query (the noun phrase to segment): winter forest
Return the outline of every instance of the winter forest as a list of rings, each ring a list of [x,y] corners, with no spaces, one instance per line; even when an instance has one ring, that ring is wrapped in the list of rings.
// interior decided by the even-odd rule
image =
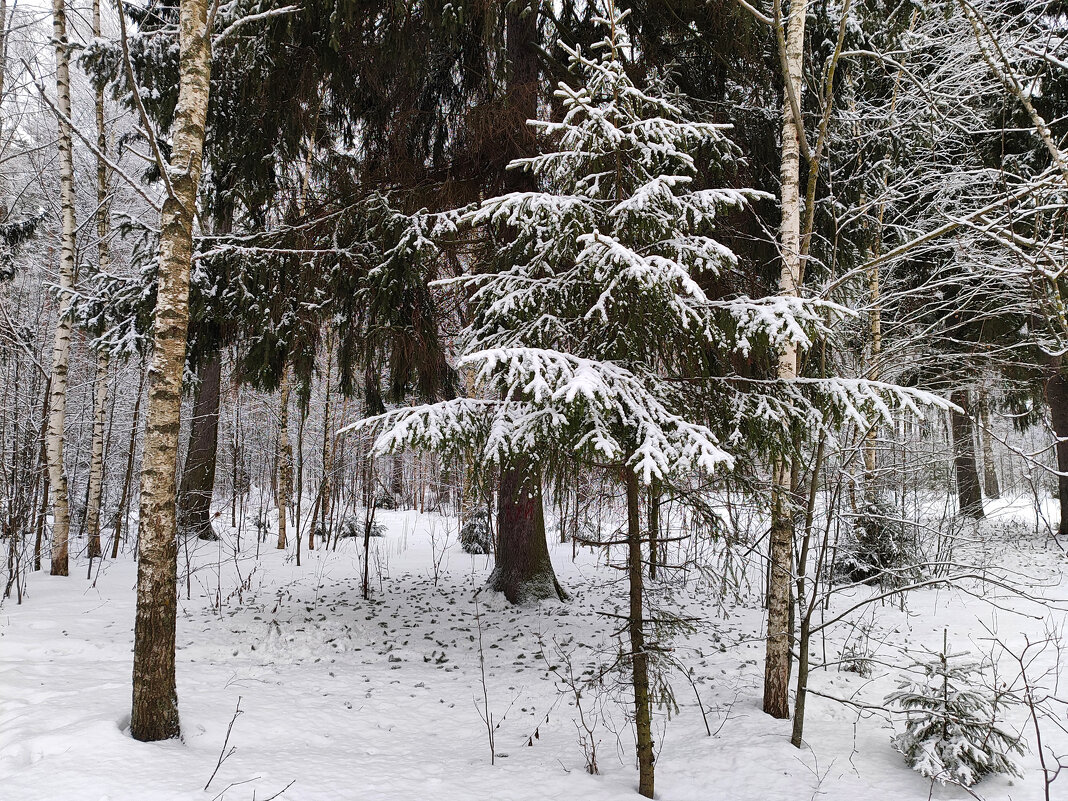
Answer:
[[[1052,801],[1068,794],[1068,2],[1043,0],[0,0],[0,797],[3,801],[540,800],[784,801]]]

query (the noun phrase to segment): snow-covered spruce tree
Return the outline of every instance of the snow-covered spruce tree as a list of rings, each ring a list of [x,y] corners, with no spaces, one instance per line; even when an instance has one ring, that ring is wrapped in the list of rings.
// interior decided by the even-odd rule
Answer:
[[[564,459],[601,466],[619,474],[626,489],[629,591],[629,641],[640,774],[639,792],[653,795],[650,681],[642,581],[642,533],[639,524],[639,485],[732,465],[733,457],[720,443],[734,428],[735,395],[727,389],[711,393],[703,380],[729,362],[728,353],[748,350],[754,342],[807,343],[806,331],[818,326],[818,308],[798,298],[716,300],[702,288],[736,265],[734,253],[712,237],[718,212],[727,207],[740,208],[758,192],[696,186],[731,154],[722,126],[694,120],[683,98],[671,95],[664,80],[641,90],[627,76],[617,34],[621,17],[613,14],[600,59],[566,47],[579,87],[562,84],[557,93],[565,113],[561,122],[535,122],[547,146],[543,154],[513,161],[510,169],[531,171],[539,190],[503,194],[457,216],[457,229],[487,237],[493,257],[450,282],[469,291],[469,323],[463,334],[460,367],[473,370],[483,395],[401,410],[373,419],[382,428],[375,449],[384,453],[410,445],[460,453],[480,464],[530,462],[532,475]],[[708,426],[709,419],[723,420],[723,436]]]
[[[940,782],[971,786],[990,774],[1022,775],[1010,755],[1024,753],[1021,738],[1003,728],[998,721],[1006,705],[1004,698],[981,684],[981,665],[968,659],[967,653],[951,654],[945,645],[942,652],[916,662],[912,669],[923,676],[901,680],[898,690],[885,697],[888,703],[904,711],[907,719],[905,731],[893,739],[892,746],[903,754],[908,765],[926,777]]]

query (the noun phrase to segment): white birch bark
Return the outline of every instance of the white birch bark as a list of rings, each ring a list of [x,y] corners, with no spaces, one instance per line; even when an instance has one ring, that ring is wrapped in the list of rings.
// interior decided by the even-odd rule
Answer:
[[[58,282],[60,290],[52,353],[52,371],[46,447],[53,515],[53,530],[51,560],[51,575],[69,575],[69,523],[68,492],[64,461],[64,452],[67,382],[72,327],[68,315],[74,278],[76,225],[72,146],[72,132],[67,122],[71,117],[69,61],[65,0],[53,0],[53,15],[56,64],[56,104],[63,117],[58,123],[58,157],[60,177],[61,241]]]
[[[284,549],[287,545],[287,520],[289,501],[292,494],[292,448],[289,438],[288,423],[289,413],[290,387],[288,375],[288,368],[284,368],[281,381],[280,398],[280,423],[278,453],[278,489],[277,493],[278,519],[278,536],[277,549]],[[297,545],[299,560],[299,541]]]
[[[789,718],[790,640],[790,605],[793,570],[793,525],[790,506],[791,478],[790,460],[783,455],[773,464],[772,510],[767,601],[768,618],[763,707],[765,712],[777,718]],[[800,108],[806,5],[806,0],[796,0],[791,4],[785,32],[783,121],[781,149],[781,211],[780,244],[781,262],[780,291],[783,296],[798,296],[801,271],[801,246],[800,231],[801,213],[799,167],[800,162],[801,122],[794,110],[794,99]],[[797,347],[791,343],[783,347],[779,355],[777,374],[780,380],[791,380],[797,377]]]
[[[179,439],[182,382],[189,315],[189,287],[195,206],[201,172],[210,83],[211,57],[207,0],[181,0],[179,12],[179,93],[172,130],[169,182],[172,189],[164,203],[161,216],[158,285],[141,479],[137,597],[134,640],[133,704],[130,731],[135,740],[151,741],[180,737],[175,674],[175,642],[177,575],[176,476]]]
[[[86,526],[90,558],[98,557],[102,554],[100,539],[100,518],[103,487],[103,461],[106,407],[108,396],[107,380],[109,360],[106,353],[97,353],[94,395],[94,406],[88,500],[86,514]],[[102,156],[97,157],[97,235],[98,269],[102,272],[107,271],[110,262],[108,238],[110,234],[108,183],[107,166]],[[100,154],[107,155],[107,139],[104,118],[104,92],[102,84],[95,90],[95,116],[97,135],[97,146]],[[100,0],[93,0],[92,17],[94,37],[100,38],[101,34]]]

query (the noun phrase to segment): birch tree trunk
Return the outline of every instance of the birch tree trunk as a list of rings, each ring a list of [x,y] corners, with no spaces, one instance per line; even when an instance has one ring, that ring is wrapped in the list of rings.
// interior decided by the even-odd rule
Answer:
[[[882,345],[880,291],[880,269],[878,263],[869,267],[868,276],[871,308],[870,315],[870,329],[871,341],[870,362],[865,376],[872,381],[881,381],[881,359]],[[873,500],[876,495],[874,483],[877,465],[878,423],[869,427],[865,435],[863,452],[865,467],[865,482]],[[881,225],[882,206],[880,207],[880,227]]]
[[[773,465],[773,477],[767,598],[768,616],[763,707],[765,712],[777,718],[789,718],[790,641],[793,558],[793,522],[790,497],[791,489],[791,470],[788,457],[780,456]],[[801,211],[799,178],[801,121],[794,113],[791,97],[800,105],[805,26],[806,0],[796,0],[791,5],[785,33],[785,58],[783,123],[781,149],[781,218],[780,235],[781,265],[780,290],[783,296],[798,296],[801,268],[800,215]],[[778,376],[780,380],[794,380],[797,376],[797,354],[795,345],[787,345],[779,355]]]
[[[46,378],[41,405],[41,423],[38,442],[39,457],[38,464],[42,474],[42,483],[40,500],[35,528],[33,566],[34,571],[41,570],[42,541],[46,522],[48,503],[50,491],[49,484],[49,474],[47,468],[47,432],[48,412],[50,400],[50,377]]]
[[[327,524],[329,518],[332,487],[331,481],[334,463],[334,438],[331,408],[331,388],[332,344],[328,339],[327,346],[327,358],[325,388],[323,441],[322,446],[322,478],[319,493],[320,502],[319,507],[321,518],[320,531],[324,545],[329,542],[329,530]],[[313,519],[310,531],[313,536],[315,529],[315,522]]]
[[[86,514],[86,528],[88,543],[88,555],[91,559],[100,557],[102,553],[100,531],[101,504],[103,491],[104,449],[106,410],[108,395],[108,387],[107,380],[109,361],[107,354],[101,352],[97,357],[96,372],[94,383],[94,412],[91,447],[91,457]]]
[[[0,0],[0,65],[7,65],[7,0]],[[0,219],[6,219],[8,210],[2,194],[0,194]],[[5,69],[0,69],[0,99],[4,97]],[[5,185],[4,176],[0,176],[0,193],[5,192]],[[2,116],[0,116],[0,143],[2,140],[4,126]]]
[[[104,467],[103,460],[106,406],[108,393],[107,378],[109,362],[107,354],[98,352],[96,368],[94,394],[94,411],[86,524],[89,558],[101,557],[100,522]],[[108,237],[110,230],[107,165],[102,157],[97,158],[97,237],[98,268],[103,274],[108,268],[110,260]],[[107,154],[107,141],[104,112],[104,93],[103,84],[95,88],[95,117],[97,133],[97,147],[101,154]],[[93,33],[96,38],[101,38],[101,23],[100,0],[94,0],[92,10]]]
[[[181,0],[179,16],[179,94],[172,127],[171,155],[168,170],[171,189],[163,204],[160,227],[159,280],[153,332],[154,337],[141,479],[139,553],[134,648],[132,737],[145,742],[180,737],[175,674],[175,640],[177,577],[176,474],[180,424],[181,392],[189,314],[188,300],[195,204],[202,165],[204,137],[209,96],[211,59],[206,0]]]
[[[279,471],[277,499],[278,513],[278,549],[284,549],[287,545],[287,519],[289,500],[292,493],[292,447],[289,440],[288,421],[289,416],[288,411],[290,396],[290,387],[287,367],[284,367],[282,375],[280,393],[280,424],[278,450],[279,454],[278,461]],[[299,563],[299,541],[297,547],[297,558]]]
[[[71,117],[69,60],[65,0],[53,0],[53,15],[56,62],[56,105],[63,116],[58,125],[58,149],[60,178],[61,248],[58,277],[60,292],[52,354],[52,374],[46,447],[53,518],[53,530],[50,574],[66,576],[69,572],[69,523],[68,492],[64,461],[67,380],[72,327],[68,315],[74,279],[76,226],[72,144],[72,131],[67,121]]]
[[[979,412],[979,434],[982,452],[984,491],[987,497],[994,499],[1000,498],[1000,489],[990,433],[990,409],[988,393],[985,386],[979,388],[978,400]]]
[[[143,362],[139,371],[140,379],[138,385],[133,409],[123,482],[118,505],[116,510],[112,546],[111,559],[117,559],[122,538],[128,527],[129,510],[136,449],[136,442],[146,375]]]

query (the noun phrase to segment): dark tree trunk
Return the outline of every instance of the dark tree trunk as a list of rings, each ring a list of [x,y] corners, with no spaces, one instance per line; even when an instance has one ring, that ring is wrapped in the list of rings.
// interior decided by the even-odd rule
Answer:
[[[981,484],[977,468],[975,451],[973,425],[969,410],[968,391],[960,388],[951,394],[950,401],[962,409],[963,413],[951,409],[951,423],[954,451],[954,464],[960,513],[976,519],[984,518]]]
[[[550,598],[565,600],[567,596],[559,584],[552,566],[546,542],[540,476],[527,459],[520,459],[501,469],[498,515],[499,542],[497,550],[495,567],[488,581],[489,588],[503,593],[511,603],[518,604]]]
[[[1053,431],[1058,440],[1055,446],[1058,473],[1058,493],[1060,512],[1058,533],[1062,535],[1068,534],[1068,378],[1059,369],[1047,382],[1046,393]]]
[[[660,494],[659,482],[655,481],[649,486],[648,498],[649,502],[648,521],[650,558],[649,559],[649,574],[651,579],[655,579],[660,556],[659,540],[660,520]]]
[[[625,471],[628,522],[627,526],[629,595],[628,627],[631,649],[632,681],[635,709],[636,741],[639,770],[639,794],[648,798],[654,798],[654,748],[651,725],[651,705],[648,669],[648,653],[646,648],[644,626],[643,572],[639,510],[639,488],[637,476],[630,470]]]
[[[794,530],[791,500],[788,496],[792,483],[790,468],[785,459],[779,459],[773,467],[776,477],[772,492],[772,511],[770,532],[767,598],[768,616],[763,699],[763,711],[778,719],[789,719],[789,682],[791,671],[791,649],[794,560],[793,555],[793,542]]]
[[[403,456],[399,453],[395,453],[390,456],[390,493],[395,503],[396,509],[407,508],[405,489]]]
[[[211,523],[211,509],[216,468],[220,404],[221,360],[219,352],[215,350],[201,362],[199,372],[200,382],[195,394],[188,446],[178,502],[178,518],[180,530],[188,535],[213,538]]]
[[[505,594],[512,603],[551,597],[566,598],[555,576],[549,557],[545,536],[540,471],[530,469],[529,460],[523,459],[501,466],[499,490],[498,544],[495,569],[489,585]],[[524,15],[518,3],[509,7],[506,16],[506,37],[508,112],[506,123],[510,136],[503,153],[507,160],[531,154],[534,150],[534,134],[527,121],[537,117],[538,68],[536,7],[528,9]],[[524,191],[534,188],[533,179],[527,171],[512,170],[505,173],[505,188],[510,191]]]

